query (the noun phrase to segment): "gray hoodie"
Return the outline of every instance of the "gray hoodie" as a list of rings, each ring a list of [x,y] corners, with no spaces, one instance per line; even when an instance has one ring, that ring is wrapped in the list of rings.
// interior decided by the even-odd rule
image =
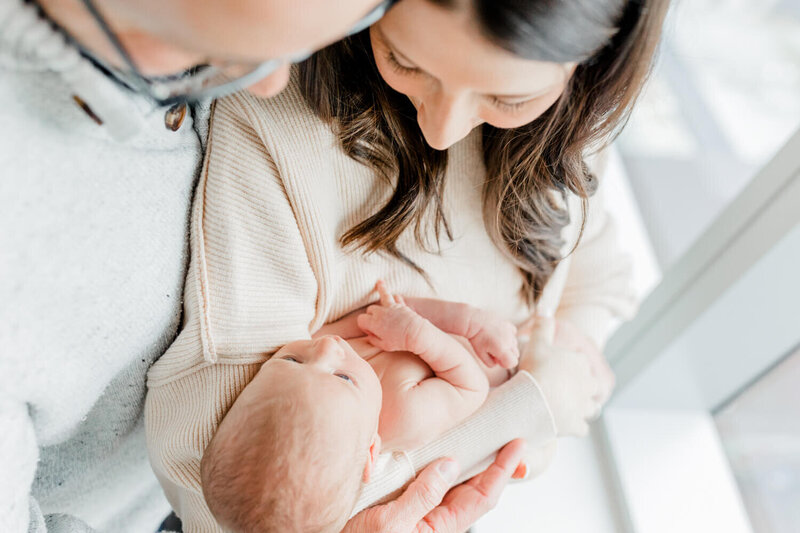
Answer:
[[[0,313],[0,532],[154,531],[170,510],[147,461],[142,412],[147,367],[171,344],[179,325],[188,240],[187,223],[195,179],[202,159],[202,140],[207,124],[207,105],[191,111],[176,132],[165,127],[165,109],[157,109],[111,82],[72,46],[30,3],[19,0],[0,0]],[[100,126],[76,103],[73,94],[83,100],[104,125]]]

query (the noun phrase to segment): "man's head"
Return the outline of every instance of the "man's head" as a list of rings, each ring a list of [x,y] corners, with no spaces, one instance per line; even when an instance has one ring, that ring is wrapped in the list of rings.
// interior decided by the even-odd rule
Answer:
[[[340,531],[356,501],[362,480],[366,480],[380,447],[377,428],[381,402],[380,382],[369,365],[340,337],[326,336],[310,341],[296,341],[285,346],[268,361],[241,394],[225,417],[203,456],[201,474],[204,496],[215,518],[224,526],[234,531],[283,531],[296,530],[311,531]]]
[[[173,74],[199,64],[256,64],[272,59],[290,58],[296,54],[316,50],[343,36],[363,17],[379,4],[379,0],[351,0],[336,2],[325,0],[286,1],[282,0],[214,0],[199,2],[192,0],[94,0],[95,5],[141,72],[149,76]],[[38,0],[44,10],[92,53],[114,65],[123,66],[121,58],[84,4],[82,0]],[[287,84],[289,64],[284,64],[271,75],[251,87],[251,91],[262,96],[270,96],[280,91]]]

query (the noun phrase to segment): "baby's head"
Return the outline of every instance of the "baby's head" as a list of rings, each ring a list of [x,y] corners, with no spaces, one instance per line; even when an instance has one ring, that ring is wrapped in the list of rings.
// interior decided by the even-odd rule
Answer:
[[[299,531],[317,532],[340,531],[346,522],[380,447],[377,431],[381,402],[380,382],[372,369],[347,342],[336,336],[325,336],[317,339],[292,342],[282,348],[265,363],[251,383],[246,386],[224,418],[203,456],[201,470],[203,492],[210,509],[219,523],[230,530],[246,532]]]

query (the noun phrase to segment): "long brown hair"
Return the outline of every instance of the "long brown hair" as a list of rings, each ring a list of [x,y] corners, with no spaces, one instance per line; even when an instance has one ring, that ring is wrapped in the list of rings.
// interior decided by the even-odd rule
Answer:
[[[583,227],[589,198],[598,185],[584,162],[584,156],[607,145],[621,130],[650,71],[669,0],[470,0],[482,31],[489,40],[519,56],[535,60],[579,63],[561,96],[545,113],[530,123],[514,129],[502,129],[481,125],[486,176],[483,188],[483,219],[495,244],[515,262],[525,278],[524,292],[530,303],[536,301],[560,259],[563,240],[560,233],[570,220],[565,201],[568,193],[576,194],[583,202]],[[442,233],[452,238],[442,206],[448,152],[432,149],[426,143],[417,122],[415,109],[406,97],[390,88],[382,79],[376,67],[367,30],[320,51],[300,66],[301,90],[313,111],[333,126],[346,153],[394,184],[394,194],[376,213],[348,230],[341,238],[343,246],[356,245],[366,252],[385,251],[419,269],[397,246],[398,237],[413,223],[417,243],[426,248],[429,222],[437,243]],[[450,8],[454,0],[428,0]]]

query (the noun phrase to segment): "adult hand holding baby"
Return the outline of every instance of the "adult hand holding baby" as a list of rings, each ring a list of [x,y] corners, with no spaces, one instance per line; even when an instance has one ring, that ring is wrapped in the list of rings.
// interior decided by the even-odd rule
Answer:
[[[450,488],[459,474],[458,464],[449,459],[441,459],[431,464],[422,471],[399,498],[391,502],[366,509],[351,519],[341,533],[374,533],[378,532],[399,533],[461,533],[484,514],[495,506],[504,488],[517,469],[525,452],[525,442],[519,438],[506,445],[498,454],[494,462],[483,472],[456,487]]]
[[[559,436],[585,436],[588,432],[588,422],[598,415],[613,388],[614,377],[601,352],[571,324],[546,317],[538,318],[532,329],[529,342],[522,353],[519,369],[528,371],[536,378],[550,407]]]

